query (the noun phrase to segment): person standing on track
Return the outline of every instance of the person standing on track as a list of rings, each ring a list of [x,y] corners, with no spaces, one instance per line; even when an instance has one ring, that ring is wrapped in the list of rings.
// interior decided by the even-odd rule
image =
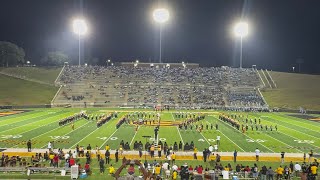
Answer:
[[[28,152],[31,152],[31,140],[28,140],[27,144],[27,148]]]
[[[110,162],[110,154],[109,150],[106,150],[105,154],[106,164],[109,164]]]
[[[255,151],[256,157],[256,161],[260,161],[259,160],[260,151],[257,147]]]
[[[116,162],[118,162],[119,158],[118,148],[117,150],[116,148],[115,157]]]
[[[234,155],[234,161],[236,164],[237,154],[237,150],[234,150],[233,157]]]

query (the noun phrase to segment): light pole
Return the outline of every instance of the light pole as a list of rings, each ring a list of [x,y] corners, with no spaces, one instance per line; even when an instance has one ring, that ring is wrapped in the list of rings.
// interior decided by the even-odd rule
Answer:
[[[108,66],[111,61],[109,58],[106,62],[107,62],[107,68]]]
[[[81,64],[81,36],[85,35],[87,32],[88,28],[86,23],[85,20],[81,19],[75,19],[73,22],[73,29],[74,33],[78,35],[79,45],[79,67]]]
[[[161,53],[162,47],[161,43],[162,39],[162,24],[168,21],[170,16],[169,11],[167,9],[163,8],[158,8],[160,9],[155,9],[153,12],[153,18],[158,24],[159,22],[160,28],[160,34],[159,32],[160,39],[160,43],[159,58],[159,62],[162,63],[161,58]]]
[[[240,68],[242,68],[242,45],[243,37],[247,36],[248,34],[248,24],[245,22],[240,22],[236,24],[234,28],[234,32],[237,37],[240,37]]]

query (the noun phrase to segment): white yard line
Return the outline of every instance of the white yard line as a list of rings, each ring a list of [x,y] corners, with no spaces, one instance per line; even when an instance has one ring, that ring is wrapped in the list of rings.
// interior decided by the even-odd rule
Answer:
[[[57,129],[61,128],[62,127],[64,126],[59,126],[56,128],[41,134],[30,139],[30,140],[34,139],[43,135],[51,132],[56,130]],[[11,147],[13,148],[19,145],[16,145]]]
[[[297,125],[296,123],[295,126],[298,126],[299,125],[299,128],[307,129],[306,130],[315,132],[319,133],[320,132],[313,129],[309,129],[303,126],[304,125],[308,124],[309,125],[312,123],[305,123],[307,122],[297,120],[296,117],[292,117],[295,119],[289,119],[292,121],[294,121],[298,123]],[[284,115],[280,114],[276,114],[276,116],[279,116],[281,118],[288,118]],[[287,121],[281,120],[278,121],[286,122]],[[269,116],[265,116],[263,117],[268,117]],[[275,119],[273,118],[272,118],[270,119]],[[264,116],[260,116],[262,117]],[[291,116],[289,117],[291,118]]]
[[[109,139],[105,139],[107,140],[103,142],[103,143],[99,148],[101,149],[104,144],[118,131],[118,129],[117,129],[107,138]]]
[[[225,135],[222,131],[218,130],[221,134],[225,137],[235,145],[244,152],[245,152],[244,149],[243,149],[233,141],[229,138],[227,138],[229,137]],[[212,115],[208,115],[214,117],[216,119],[218,118],[216,118]],[[208,121],[207,120],[207,122],[208,122]]]
[[[134,139],[140,127],[141,126],[139,126],[132,139],[130,143],[130,147],[131,146]]]
[[[89,122],[88,120],[88,122],[84,124],[81,126],[80,126],[74,130],[69,132],[65,134],[60,136],[60,137],[65,136],[80,128],[88,124]],[[39,149],[41,149],[46,147],[48,145],[44,145],[44,146]],[[59,138],[52,141],[54,142],[59,139],[61,138]]]
[[[274,153],[274,151],[262,144],[258,142],[257,143],[269,150]],[[222,123],[223,123],[231,127],[231,128],[236,129],[229,124],[222,121]],[[252,138],[248,136],[248,135],[244,133],[243,135],[244,135],[250,139],[252,139]],[[217,119],[219,118],[213,117],[216,119],[220,121],[222,120]]]
[[[171,112],[170,112],[172,117],[174,121],[176,121],[174,115],[173,117],[173,113]]]
[[[210,143],[205,137],[202,133],[200,133],[202,137],[203,137],[206,141],[210,146]]]
[[[18,134],[23,134],[34,130],[42,126],[37,126],[37,127],[23,132],[22,132]],[[1,138],[1,140],[5,140],[10,138]]]
[[[179,129],[180,128],[176,127],[180,137],[183,145],[184,145],[184,142]]]
[[[0,127],[10,125],[8,126],[12,126],[12,124],[18,123],[29,120],[37,117],[34,117],[34,114],[38,114],[39,113],[29,114],[24,115],[23,114],[24,113],[18,113],[20,114],[24,116],[22,116],[16,117],[14,117],[10,119],[6,119],[1,121],[2,123],[0,126]],[[32,115],[32,117],[19,121],[15,121],[13,120],[18,120],[24,118],[22,117],[25,116],[29,116]],[[14,121],[11,123],[7,123],[2,121]],[[42,116],[48,115],[46,114]],[[18,115],[18,114],[14,114],[17,115]],[[2,116],[5,117],[7,116]]]
[[[286,134],[280,131],[276,131],[279,132],[282,134],[292,137],[293,139],[297,139],[297,140],[299,139],[288,134]],[[316,147],[316,148],[320,148],[319,146],[314,145],[310,143],[309,142],[310,145]]]
[[[37,121],[25,124],[21,126],[17,126],[17,127],[6,130],[1,132],[1,133],[5,132],[18,128],[28,125],[41,122],[42,121],[55,117],[53,116],[49,117],[48,117],[42,120]],[[21,133],[18,134],[21,134],[27,132],[28,132],[35,129],[40,127],[41,126],[36,126],[36,128],[26,131],[25,131]],[[53,121],[55,122],[59,121],[57,120],[58,121]],[[58,114],[57,116],[59,116]]]
[[[92,134],[100,128],[96,128],[96,129],[87,135],[76,143],[74,145],[70,146],[69,150],[70,149],[72,149],[72,147],[76,146],[78,144],[86,138]]]
[[[235,145],[244,152],[245,152],[244,149],[243,149],[233,141],[229,138],[223,133],[221,132],[223,131],[217,130],[225,137]]]
[[[277,141],[286,145],[292,148],[297,150],[302,153],[304,152],[288,144],[273,137],[265,133],[265,135],[266,135]]]
[[[286,128],[297,132],[305,135],[313,138],[320,139],[319,137],[316,137],[302,132],[288,127],[280,124],[276,124],[278,125]],[[275,123],[270,121],[270,120],[262,119],[269,122],[273,123]],[[273,119],[272,117],[271,119]]]

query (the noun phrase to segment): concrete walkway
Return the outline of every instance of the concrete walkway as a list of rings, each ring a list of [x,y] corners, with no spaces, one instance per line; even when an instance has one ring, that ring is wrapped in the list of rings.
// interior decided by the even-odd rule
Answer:
[[[49,149],[32,149],[32,152],[27,152],[27,148],[9,148],[2,151],[5,155],[14,156],[18,155],[22,157],[30,157],[36,153],[45,153]],[[140,158],[139,155],[139,151],[125,151],[121,156],[119,152],[120,158],[127,157],[125,158],[134,159],[144,159],[146,154],[147,159],[151,159],[148,152],[143,151],[143,156]],[[280,162],[280,153],[260,153],[260,161],[265,161]],[[238,152],[237,161],[255,161],[255,152]],[[299,161],[299,162],[303,161],[303,153],[285,153],[285,161],[295,161],[293,162]],[[175,152],[177,160],[193,160],[193,152],[176,151],[178,152]],[[217,152],[221,156],[221,160],[229,161],[233,161],[233,152]],[[202,160],[202,151],[197,153],[198,160]],[[110,150],[111,158],[115,158],[114,157],[115,150]],[[63,149],[63,152],[75,151],[75,149]],[[92,157],[96,157],[96,151],[92,149]],[[162,152],[162,157],[160,158],[156,157],[155,159],[161,159],[165,160],[166,159]],[[103,158],[106,150],[100,150]],[[54,152],[58,153],[58,149],[54,149]],[[159,152],[155,151],[155,156],[157,156]],[[308,160],[308,156],[307,158],[306,160]]]

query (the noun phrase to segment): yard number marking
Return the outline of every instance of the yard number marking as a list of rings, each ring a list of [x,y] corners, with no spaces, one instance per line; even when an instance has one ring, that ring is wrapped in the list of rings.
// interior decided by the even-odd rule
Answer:
[[[255,139],[246,139],[247,142],[252,143],[254,142],[261,143],[265,142],[266,140],[259,139],[253,140]]]
[[[48,136],[52,138],[51,139],[57,140],[58,139],[68,139],[71,137],[69,136]]]
[[[1,138],[7,139],[11,138],[18,139],[16,138],[20,138],[23,136],[21,135],[1,135],[0,139]]]
[[[311,144],[315,142],[312,140],[293,140],[296,142],[300,143],[304,143]]]

